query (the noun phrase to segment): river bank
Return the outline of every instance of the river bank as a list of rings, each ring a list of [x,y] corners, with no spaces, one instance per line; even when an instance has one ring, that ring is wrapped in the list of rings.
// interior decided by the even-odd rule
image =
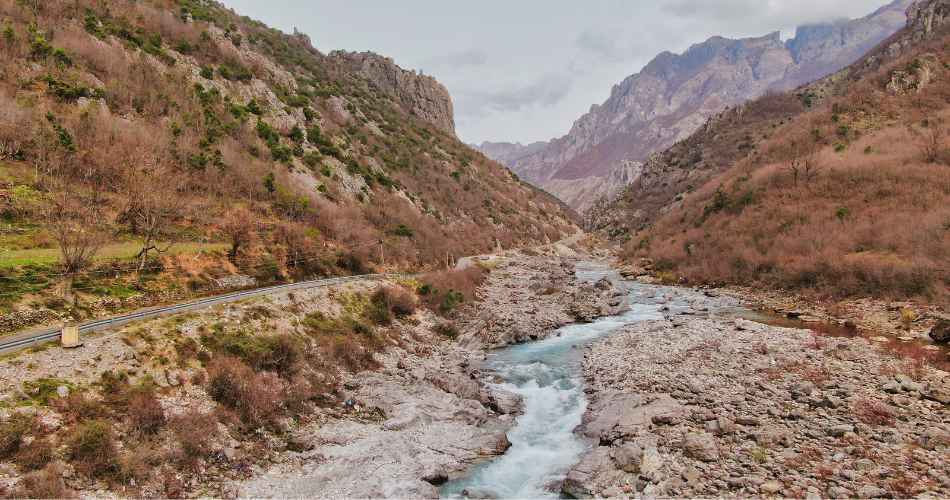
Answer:
[[[421,306],[409,314],[371,320],[367,309],[381,289],[410,294],[417,284],[391,281],[369,282],[283,293],[166,318],[151,320],[83,338],[86,345],[74,351],[52,346],[0,359],[0,423],[3,439],[13,439],[0,460],[0,496],[138,496],[142,497],[253,496],[437,497],[437,486],[510,447],[506,434],[522,407],[518,396],[488,385],[481,371],[488,348],[544,337],[560,325],[622,309],[621,293],[609,283],[583,283],[572,272],[583,257],[562,244],[523,253],[514,252],[484,264],[494,268],[475,299],[450,316],[455,327],[446,328],[448,320]],[[245,370],[235,356],[252,363],[276,363],[271,370],[249,375],[256,383],[221,376],[217,358]],[[78,432],[104,428],[97,455],[77,455]],[[242,400],[231,402],[214,389],[229,379]],[[332,333],[362,321],[360,329],[345,334]],[[148,432],[141,430],[141,418],[150,418]],[[260,414],[264,420],[254,424],[244,423]],[[88,469],[82,461],[96,459]]]
[[[946,373],[918,360],[899,359],[877,348],[864,338],[823,338],[806,330],[779,328],[737,318],[732,311],[721,310],[723,297],[687,289],[667,288],[661,293],[670,300],[677,296],[691,303],[691,311],[668,311],[664,320],[633,324],[592,346],[583,364],[591,403],[579,431],[598,443],[569,474],[563,490],[575,496],[640,497],[671,496],[861,498],[922,496],[945,497],[950,493],[950,478],[947,473],[950,438],[950,381]]]
[[[310,496],[434,498],[439,496],[438,486],[469,471],[472,466],[504,453],[511,445],[507,436],[524,407],[520,396],[488,382],[484,373],[487,350],[544,338],[565,325],[623,311],[625,304],[623,293],[608,281],[589,282],[578,278],[574,270],[584,257],[565,247],[552,246],[539,252],[516,253],[490,261],[491,272],[478,292],[478,302],[467,305],[456,320],[460,334],[457,342],[427,342],[415,350],[395,348],[380,356],[384,366],[380,371],[359,373],[347,380],[347,398],[362,410],[379,408],[386,418],[343,418],[317,424],[296,433],[307,437],[307,451],[283,453],[275,465],[255,472],[254,477],[231,483],[231,492],[242,497],[306,497]]]

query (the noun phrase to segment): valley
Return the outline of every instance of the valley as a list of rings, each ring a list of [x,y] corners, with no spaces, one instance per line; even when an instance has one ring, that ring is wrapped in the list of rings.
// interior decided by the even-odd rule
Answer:
[[[801,24],[792,37],[709,38],[680,54],[664,51],[551,142],[464,144],[471,121],[440,80],[374,52],[322,51],[296,26],[289,35],[213,0],[27,0],[0,4],[0,361],[0,498],[946,498],[950,492],[950,0],[896,0],[862,17]],[[474,53],[465,53],[456,67],[489,65]]]

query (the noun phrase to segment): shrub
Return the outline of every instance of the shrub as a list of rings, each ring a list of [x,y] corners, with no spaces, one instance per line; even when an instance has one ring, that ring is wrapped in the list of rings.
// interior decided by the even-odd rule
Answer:
[[[474,266],[461,270],[451,270],[428,274],[422,278],[423,285],[418,289],[429,309],[444,313],[450,312],[464,302],[474,300],[476,290],[486,278],[488,271],[481,267]]]
[[[19,451],[26,436],[33,432],[36,426],[36,416],[23,413],[13,413],[0,427],[0,459],[9,458],[16,454]]]
[[[367,336],[341,335],[328,335],[319,337],[316,341],[318,349],[324,358],[332,360],[352,373],[356,373],[377,367],[378,363],[373,355],[380,348],[379,344],[372,342]]]
[[[878,426],[890,426],[894,425],[896,418],[893,409],[888,404],[872,399],[866,398],[856,399],[852,407],[852,412],[857,419],[866,424]]]
[[[101,418],[105,417],[108,413],[108,409],[100,402],[92,399],[82,393],[77,392],[73,392],[66,398],[56,400],[55,407],[59,412],[72,422],[77,422]]]
[[[303,351],[299,340],[289,335],[272,336],[268,335],[257,335],[244,332],[239,333],[206,335],[201,338],[203,344],[210,350],[215,353],[237,358],[258,371],[273,371],[285,376],[290,376],[298,369],[300,361],[303,357]]]
[[[110,476],[117,472],[118,460],[113,429],[110,424],[102,420],[92,420],[80,424],[68,435],[66,440],[69,458],[73,463],[77,470],[89,476],[99,478]]]
[[[129,400],[128,409],[131,427],[132,431],[142,435],[148,435],[155,434],[165,425],[166,420],[163,408],[156,397],[153,389],[150,387],[147,389],[140,389],[135,391],[131,396]]]
[[[52,446],[48,440],[44,439],[36,439],[27,446],[20,449],[15,458],[16,463],[26,470],[31,471],[42,469],[52,462],[54,457],[54,451]]]
[[[46,466],[43,470],[26,474],[22,479],[17,489],[14,493],[14,496],[20,498],[72,498],[76,495],[68,489],[63,479],[65,473],[64,468],[61,464],[55,463]]]
[[[451,339],[455,339],[459,336],[459,332],[454,322],[447,321],[445,322],[441,322],[435,325],[433,329],[436,333],[444,337]]]
[[[382,304],[397,317],[404,317],[409,316],[415,313],[417,305],[416,300],[413,294],[401,287],[393,287],[385,286],[378,289],[374,294],[372,298],[372,302]]]
[[[195,410],[191,411],[176,417],[171,422],[171,426],[174,430],[175,437],[179,444],[181,454],[180,458],[183,462],[192,463],[210,456],[214,451],[213,443],[218,434],[218,422],[213,415]]]
[[[243,423],[254,428],[272,423],[282,403],[282,397],[285,385],[276,374],[269,372],[255,374],[253,370],[239,359],[231,357],[214,358],[208,369],[209,377],[208,394],[216,401],[239,414]]]

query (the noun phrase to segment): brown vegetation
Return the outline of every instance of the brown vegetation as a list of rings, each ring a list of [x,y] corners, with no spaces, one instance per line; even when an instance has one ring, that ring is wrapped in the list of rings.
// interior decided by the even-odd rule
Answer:
[[[480,266],[471,266],[461,270],[449,270],[426,274],[421,280],[423,284],[420,290],[424,303],[434,311],[442,313],[452,312],[455,308],[463,303],[473,301],[477,290],[487,276],[488,271]]]
[[[626,248],[627,258],[651,257],[659,271],[672,273],[693,283],[729,283],[786,288],[828,296],[914,297],[935,301],[946,301],[950,276],[946,263],[950,256],[950,167],[935,162],[948,147],[942,128],[950,90],[945,67],[934,65],[935,80],[913,95],[891,95],[884,90],[890,71],[917,60],[913,53],[851,83],[846,90],[790,120],[757,144],[754,152],[731,158],[729,169],[685,198],[683,203],[658,220],[654,226],[634,236]],[[946,53],[942,40],[924,47],[944,57]],[[723,143],[707,138],[705,146]]]
[[[858,399],[853,403],[852,410],[855,417],[862,422],[870,425],[881,426],[889,426],[894,424],[896,416],[893,409],[888,405],[877,400],[865,398]]]
[[[0,201],[8,189],[30,189],[47,210],[9,210],[11,224],[24,235],[16,243],[25,250],[47,247],[52,239],[62,250],[62,264],[41,272],[55,284],[61,273],[82,281],[99,274],[96,258],[104,244],[137,241],[140,246],[134,266],[112,266],[110,275],[166,272],[164,283],[185,284],[190,291],[209,290],[211,279],[241,272],[267,282],[379,270],[435,269],[457,258],[490,250],[497,243],[511,247],[557,238],[571,230],[565,210],[555,199],[516,180],[508,171],[469,149],[455,138],[410,115],[388,96],[334,58],[322,55],[302,38],[283,34],[242,17],[214,2],[57,0],[30,5],[19,1],[0,6],[0,15],[9,29],[0,44],[4,57],[0,85]],[[227,255],[204,256],[186,263],[164,255],[171,244],[202,242],[227,243]],[[78,297],[110,287],[79,287]],[[17,290],[4,306],[29,294]]]

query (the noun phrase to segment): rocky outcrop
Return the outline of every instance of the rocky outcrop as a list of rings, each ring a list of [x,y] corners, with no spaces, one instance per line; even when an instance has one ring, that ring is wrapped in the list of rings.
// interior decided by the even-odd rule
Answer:
[[[791,89],[844,68],[905,25],[905,10],[912,0],[898,0],[863,19],[800,27],[793,39],[783,43],[778,32],[761,37],[736,40],[716,36],[678,55],[667,52],[659,55],[642,70],[614,87],[608,100],[577,120],[568,135],[547,143],[545,147],[493,144],[482,149],[484,153],[504,163],[524,179],[553,193],[579,211],[585,211],[604,194],[613,194],[636,178],[610,176],[625,162],[644,162],[655,152],[663,150],[693,133],[710,117],[728,107],[753,99],[770,91]],[[938,9],[914,15],[937,20],[944,14]]]
[[[330,54],[330,57],[342,63],[352,71],[364,78],[380,90],[393,97],[398,104],[407,112],[418,117],[451,134],[455,135],[454,111],[451,97],[447,89],[432,77],[400,68],[392,59],[370,52],[353,52],[337,51]]]

